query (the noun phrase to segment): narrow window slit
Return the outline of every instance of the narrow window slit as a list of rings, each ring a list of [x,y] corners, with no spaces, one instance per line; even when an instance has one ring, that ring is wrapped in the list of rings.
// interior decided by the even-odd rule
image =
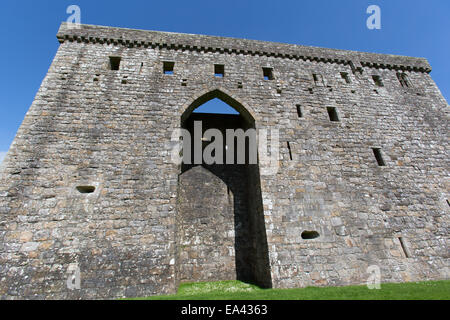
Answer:
[[[379,148],[372,148],[374,155],[379,166],[384,166],[386,165],[381,153],[381,149]]]
[[[398,237],[401,247],[404,253],[406,258],[409,258],[411,255],[408,248],[406,243],[403,237]]]
[[[335,107],[327,107],[327,111],[329,116],[330,121],[334,122],[338,122],[339,120],[339,118]]]
[[[288,140],[287,145],[287,146],[289,153],[290,160],[293,160],[291,146],[290,147],[290,143]]]
[[[296,105],[297,110],[297,114],[299,118],[302,118],[303,117],[302,108],[301,110],[301,105]]]

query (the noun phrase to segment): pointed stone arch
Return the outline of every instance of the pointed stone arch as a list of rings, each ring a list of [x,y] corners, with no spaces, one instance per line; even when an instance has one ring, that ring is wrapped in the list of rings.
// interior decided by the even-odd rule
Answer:
[[[226,103],[240,113],[243,118],[247,121],[250,126],[254,127],[256,122],[255,113],[251,107],[247,104],[237,99],[229,92],[227,90],[220,87],[215,87],[206,89],[198,93],[194,96],[189,99],[182,107],[181,124],[183,125],[195,109],[207,102],[215,98],[219,99]]]

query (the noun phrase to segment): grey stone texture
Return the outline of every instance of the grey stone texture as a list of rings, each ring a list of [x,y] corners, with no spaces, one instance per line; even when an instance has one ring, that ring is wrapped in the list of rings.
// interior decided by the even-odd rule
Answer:
[[[224,181],[202,166],[196,166],[181,175],[180,180],[179,202],[178,211],[179,215],[177,245],[178,251],[177,267],[179,268],[178,277],[180,281],[211,281],[236,279],[235,264],[235,239],[233,201]]]
[[[367,268],[372,265],[380,266],[382,282],[400,282],[449,278],[449,182],[448,105],[430,75],[431,68],[426,59],[318,48],[249,40],[83,25],[77,30],[63,22],[57,35],[60,47],[1,167],[0,176],[0,298],[5,299],[105,299],[175,293],[180,281],[241,279],[268,287],[283,288],[364,284],[368,278]],[[197,106],[216,96],[240,111],[245,128],[280,129],[279,169],[275,175],[262,175],[263,165],[182,167],[171,160],[173,130],[185,126]],[[67,287],[74,264],[81,271],[80,289]],[[214,64],[224,64],[226,76],[219,78],[214,76]],[[163,61],[174,62],[174,74],[163,74]],[[372,148],[379,148],[386,166],[378,166]],[[119,70],[110,70],[110,57],[121,57]],[[264,80],[262,67],[272,67],[274,80]],[[317,231],[320,236],[314,239],[302,239],[303,231]],[[340,121],[330,121],[327,108],[335,108]],[[407,75],[407,85],[400,82],[401,74]],[[94,186],[96,191],[90,193],[82,186]],[[382,87],[375,82],[373,76],[380,76]]]

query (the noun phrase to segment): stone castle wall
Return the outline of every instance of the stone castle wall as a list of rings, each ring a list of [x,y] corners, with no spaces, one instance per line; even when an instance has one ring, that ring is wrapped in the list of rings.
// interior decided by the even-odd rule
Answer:
[[[449,257],[448,246],[449,200],[448,105],[429,74],[431,68],[425,59],[316,48],[247,40],[83,25],[80,29],[70,29],[64,22],[57,35],[61,45],[1,167],[0,186],[0,298],[112,298],[174,293],[177,288],[181,263],[177,228],[179,221],[179,176],[182,168],[171,161],[171,134],[199,103],[218,96],[234,107],[258,129],[280,129],[279,169],[275,175],[261,175],[255,167],[247,172],[250,195],[247,205],[252,227],[253,269],[258,278],[270,280],[269,287],[286,288],[313,285],[341,285],[366,283],[368,265],[378,265],[384,282],[395,282],[448,278]],[[79,267],[81,275],[80,289],[68,289],[67,284],[69,265]],[[380,148],[386,166],[378,166],[372,148]],[[214,64],[225,65],[225,77],[214,77]],[[174,62],[174,74],[163,73],[163,61]],[[121,57],[119,70],[110,70],[110,57]],[[264,80],[262,67],[272,67],[273,80]],[[320,236],[314,239],[302,239],[303,231],[316,231]],[[396,73],[407,74],[409,86],[402,86]],[[340,121],[330,121],[327,108],[334,108]],[[82,186],[95,186],[93,194],[85,190]],[[383,86],[378,85],[372,76],[379,76]]]

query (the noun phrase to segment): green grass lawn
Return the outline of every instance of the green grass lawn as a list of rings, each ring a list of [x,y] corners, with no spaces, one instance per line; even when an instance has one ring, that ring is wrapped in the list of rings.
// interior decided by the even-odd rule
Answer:
[[[444,281],[434,281],[407,283],[389,284],[382,284],[380,290],[370,290],[365,286],[327,287],[311,287],[295,289],[262,289],[256,286],[237,281],[230,281],[191,283],[186,283],[181,285],[176,295],[160,296],[156,296],[138,299],[153,300],[331,300],[341,299],[348,300],[418,300],[450,300],[450,280]]]

